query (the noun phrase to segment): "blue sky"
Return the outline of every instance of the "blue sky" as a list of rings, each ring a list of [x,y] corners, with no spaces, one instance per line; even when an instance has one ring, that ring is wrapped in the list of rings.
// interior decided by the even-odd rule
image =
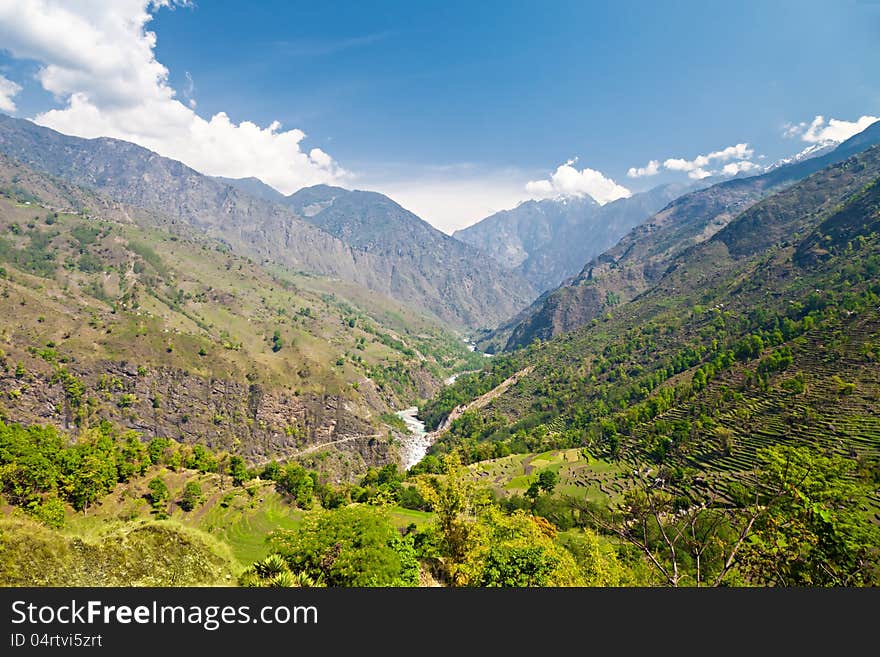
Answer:
[[[747,172],[820,141],[844,135],[860,117],[880,117],[880,2],[656,2],[205,2],[146,10],[145,0],[116,0],[112,12],[77,3],[46,0],[41,12],[24,2],[0,3],[0,77],[19,88],[4,104],[0,79],[0,108],[73,134],[126,137],[212,174],[260,176],[287,193],[300,185],[327,182],[384,191],[447,231],[525,199],[565,193],[591,193],[607,200],[664,182],[688,180],[738,163]],[[53,24],[63,28],[52,37],[43,33]],[[639,168],[656,175],[629,176]]]

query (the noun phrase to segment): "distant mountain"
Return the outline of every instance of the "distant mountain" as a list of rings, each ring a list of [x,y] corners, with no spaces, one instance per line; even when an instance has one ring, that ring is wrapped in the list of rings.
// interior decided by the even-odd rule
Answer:
[[[274,203],[283,202],[285,196],[277,190],[256,177],[238,178],[230,178],[219,176],[213,176],[214,179],[220,182],[231,186],[252,196]]]
[[[810,145],[794,155],[780,159],[765,168],[764,172],[769,172],[782,166],[799,162],[824,155],[834,150],[837,146],[838,142],[827,140],[822,142]]]
[[[520,273],[540,291],[553,289],[563,281],[579,272],[585,262],[611,246],[632,228],[642,222],[688,189],[680,185],[664,185],[645,192],[601,206],[588,196],[525,202],[513,209],[499,212],[467,228],[454,232],[455,237],[475,246],[505,265]]]
[[[387,273],[390,296],[404,302],[426,300],[439,316],[449,316],[454,308],[472,326],[488,325],[504,318],[503,313],[509,311],[516,312],[534,298],[535,292],[526,280],[505,269],[473,247],[443,233],[384,195],[367,191],[352,191],[337,187],[319,185],[300,190],[285,199],[284,203],[299,216],[361,252],[378,257],[393,264]]]
[[[454,237],[477,247],[511,269],[519,267],[529,259],[530,254],[552,242],[555,236],[568,225],[589,221],[601,207],[589,195],[582,198],[573,197],[561,199],[533,200],[523,202],[513,209],[500,211],[468,227],[454,232]]]
[[[417,256],[401,250],[398,254],[388,249],[368,250],[357,245],[356,240],[349,244],[297,215],[293,210],[257,197],[235,186],[201,174],[185,165],[128,142],[108,138],[88,139],[67,136],[24,120],[0,115],[0,151],[36,170],[99,193],[125,205],[148,210],[155,221],[164,226],[187,225],[222,241],[238,253],[262,260],[273,260],[299,270],[348,280],[432,314],[457,327],[490,327],[527,305],[534,295],[529,286],[474,250],[449,248],[429,264],[430,253],[423,249]],[[416,216],[406,212],[414,230],[424,232]]]
[[[689,193],[675,200],[645,223],[634,228],[614,246],[588,262],[578,275],[552,292],[543,295],[528,309],[487,337],[481,343],[484,348],[514,348],[528,344],[536,338],[543,340],[578,327],[644,292],[662,276],[676,257],[691,247],[710,238],[759,200],[796,182],[832,164],[838,163],[880,141],[880,121],[837,146],[832,152],[783,166],[758,176],[737,178]]]

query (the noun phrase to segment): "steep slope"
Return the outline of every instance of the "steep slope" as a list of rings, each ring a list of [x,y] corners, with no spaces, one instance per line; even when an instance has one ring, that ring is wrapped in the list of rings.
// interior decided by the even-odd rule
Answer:
[[[113,205],[123,219],[115,221],[76,209],[82,201],[97,209],[105,202],[93,193],[56,182],[6,158],[0,170],[0,415],[8,421],[49,423],[75,431],[105,419],[151,436],[169,436],[189,444],[201,443],[235,451],[255,461],[322,451],[338,454],[327,463],[347,476],[371,464],[396,459],[388,432],[398,425],[388,414],[431,393],[452,369],[472,367],[477,359],[458,338],[425,317],[355,285],[298,274],[280,267],[268,268],[230,253],[224,245],[191,233],[169,232],[132,223],[127,208]]]
[[[479,258],[463,258],[450,263],[454,272],[434,288],[424,275],[398,256],[373,253],[353,247],[300,218],[282,205],[265,201],[131,143],[105,138],[89,140],[66,136],[27,121],[0,115],[0,151],[40,172],[99,193],[121,203],[149,211],[160,224],[169,227],[188,225],[227,244],[240,254],[280,263],[293,268],[348,280],[427,311],[457,326],[490,326],[526,305],[533,298],[530,289],[521,289],[508,274],[498,281],[502,270]]]
[[[495,213],[466,228],[455,231],[454,237],[478,248],[510,269],[519,267],[528,260],[531,253],[548,244],[567,224],[588,223],[601,207],[589,195],[582,198],[549,199],[538,201],[532,200],[524,202],[512,209]]]
[[[880,506],[880,367],[880,145],[824,169],[754,205],[708,239],[681,252],[650,290],[598,320],[555,339],[501,356],[484,373],[462,377],[424,410],[433,424],[518,371],[518,382],[481,408],[462,414],[433,448],[438,453],[460,446],[470,461],[520,452],[579,447],[625,464],[627,473],[648,469],[692,498],[709,491],[734,498],[738,493],[733,483],[749,475],[757,448],[775,444],[806,445],[852,458],[875,490],[870,503]],[[618,492],[630,483],[625,473],[612,484]]]
[[[617,244],[586,264],[578,276],[541,298],[512,322],[506,324],[483,345],[502,343],[507,350],[526,345],[536,338],[544,340],[582,325],[647,290],[661,277],[675,257],[694,245],[709,239],[735,217],[759,200],[831,164],[837,163],[880,141],[880,123],[876,123],[825,155],[784,166],[762,175],[731,180],[680,197],[622,238]]]
[[[242,191],[256,198],[275,203],[283,202],[285,196],[280,192],[255,177],[239,178],[230,178],[219,176],[213,176],[213,179]]]
[[[513,209],[497,213],[467,228],[456,232],[454,236],[484,251],[506,266],[516,269],[540,291],[552,289],[581,270],[583,264],[612,245],[630,230],[683,193],[687,187],[679,185],[663,185],[646,192],[600,206],[589,197],[524,202]]]
[[[470,326],[486,326],[523,307],[535,295],[529,283],[501,267],[471,246],[446,235],[382,194],[365,191],[351,191],[336,187],[318,185],[298,191],[287,198],[284,203],[301,217],[361,252],[377,256],[394,265],[387,271],[390,295],[410,304],[426,298],[440,317],[449,317],[456,308]]]

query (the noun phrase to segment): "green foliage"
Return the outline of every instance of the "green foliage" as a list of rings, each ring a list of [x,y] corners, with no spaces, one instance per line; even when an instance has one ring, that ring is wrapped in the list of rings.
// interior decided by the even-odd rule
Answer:
[[[217,458],[203,445],[197,444],[193,446],[192,451],[185,463],[186,467],[197,470],[203,473],[216,470],[217,466]]]
[[[229,465],[229,473],[232,478],[235,485],[241,485],[246,481],[250,479],[246,464],[243,458],[237,455],[231,457]]]
[[[277,480],[279,488],[293,497],[300,508],[309,509],[313,506],[316,478],[316,474],[307,470],[300,465],[292,462],[285,466]]]
[[[90,253],[85,253],[78,258],[77,266],[79,270],[85,273],[96,273],[104,270],[104,266],[100,258]]]
[[[52,244],[53,239],[57,236],[57,232],[33,230],[28,233],[28,244],[22,248],[17,248],[6,239],[0,238],[0,260],[6,260],[24,271],[46,278],[52,277],[56,269],[56,250]]]
[[[53,496],[39,501],[34,501],[28,505],[27,510],[29,513],[49,527],[59,528],[64,526],[66,517],[65,507],[64,504],[58,497]]]
[[[466,551],[456,569],[456,583],[461,585],[499,587],[550,586],[580,586],[584,584],[584,578],[570,553],[555,542],[556,530],[544,520],[521,511],[506,515],[495,507],[490,507],[479,517],[470,534]]]
[[[206,586],[229,585],[237,568],[227,548],[207,534],[166,521],[108,527],[97,536],[81,537],[66,530],[62,532],[21,518],[0,517],[0,586],[106,587],[155,586]]]
[[[189,512],[201,504],[203,499],[203,495],[201,487],[197,481],[191,480],[185,484],[181,499],[179,503],[180,507],[185,511]]]
[[[119,479],[118,459],[123,452],[117,452],[114,436],[107,428],[91,429],[83,433],[77,442],[66,448],[64,438],[52,427],[9,425],[0,422],[0,484],[11,503],[25,507],[41,504],[44,498],[63,497],[78,510],[85,510],[97,499],[111,490]]]
[[[164,481],[161,477],[155,477],[148,483],[148,492],[147,497],[151,505],[156,512],[160,513],[164,512],[165,507],[170,499],[170,493]]]
[[[405,421],[395,413],[382,413],[379,418],[381,422],[405,434],[409,432]]]
[[[77,241],[79,249],[84,249],[96,242],[101,232],[101,229],[84,223],[78,223],[70,229],[71,236]]]
[[[272,338],[272,352],[278,352],[283,348],[284,344],[281,334],[280,329],[275,329]]]
[[[542,491],[548,494],[551,494],[559,481],[559,477],[557,472],[553,470],[542,470],[538,476],[538,483]]]
[[[138,240],[129,240],[128,249],[138,255],[156,271],[162,279],[170,279],[170,273],[162,259],[154,249],[146,243]]]
[[[629,585],[634,574],[621,562],[616,551],[611,543],[589,529],[582,529],[578,531],[559,535],[558,541],[573,557],[580,571],[585,586],[596,586],[607,587]]]
[[[165,437],[155,437],[148,442],[147,449],[150,463],[155,464],[162,462],[166,452],[172,445],[172,441]]]
[[[276,553],[268,556],[261,561],[256,562],[239,576],[239,585],[247,587],[267,587],[271,588],[284,587],[313,587],[322,585],[321,581],[316,581],[303,572],[293,573],[282,555]]]
[[[758,520],[741,556],[741,569],[749,580],[760,585],[793,586],[843,586],[880,585],[880,529],[867,518],[860,507],[868,486],[853,477],[856,464],[840,456],[823,456],[806,447],[774,446],[758,452],[761,500],[768,510]]]
[[[134,394],[130,393],[123,393],[117,401],[117,406],[120,408],[130,408],[137,402],[137,398]]]
[[[285,559],[291,572],[305,574],[313,580],[332,586],[374,587],[379,586],[417,586],[419,568],[411,536],[401,537],[385,512],[374,506],[354,505],[331,510],[317,510],[307,513],[300,528],[276,532],[270,539],[271,547]]]

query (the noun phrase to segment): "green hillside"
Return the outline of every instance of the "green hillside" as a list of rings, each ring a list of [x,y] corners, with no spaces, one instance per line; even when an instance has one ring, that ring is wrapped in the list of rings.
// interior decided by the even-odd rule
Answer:
[[[880,148],[875,147],[840,164],[831,166],[746,211],[704,244],[693,247],[668,264],[668,272],[652,290],[577,331],[516,352],[447,389],[427,406],[426,416],[440,419],[453,408],[487,391],[514,372],[531,368],[511,387],[484,406],[466,411],[431,449],[437,455],[458,447],[471,462],[518,453],[586,447],[590,454],[620,465],[635,487],[646,470],[693,500],[716,496],[733,503],[740,488],[731,485],[751,477],[758,449],[778,445],[801,446],[850,459],[869,488],[865,501],[875,515],[880,506],[880,351]],[[628,487],[618,480],[617,490]]]
[[[21,167],[5,168],[8,183],[0,197],[0,416],[9,421],[48,422],[75,432],[104,418],[143,432],[240,452],[253,461],[286,456],[323,444],[351,449],[338,469],[361,472],[365,463],[382,462],[395,458],[382,417],[430,395],[450,373],[479,362],[458,337],[423,316],[358,286],[264,265],[232,254],[221,244],[186,231],[169,232],[105,218],[77,205],[85,198]],[[53,203],[40,201],[40,192]]]

